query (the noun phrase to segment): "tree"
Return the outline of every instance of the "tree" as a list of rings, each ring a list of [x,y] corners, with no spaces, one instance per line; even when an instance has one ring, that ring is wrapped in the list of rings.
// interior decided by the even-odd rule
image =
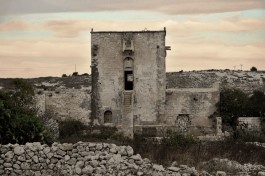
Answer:
[[[78,72],[73,72],[72,76],[78,76]]]
[[[257,72],[257,68],[253,66],[254,67],[251,67],[250,71],[253,72]]]
[[[247,114],[248,116],[259,117],[265,117],[265,96],[264,92],[260,91],[254,91],[253,93],[248,100],[247,105],[248,109],[247,110]]]
[[[246,106],[248,99],[247,95],[245,93],[238,89],[226,89],[220,92],[220,101],[217,105],[218,110],[222,118],[223,122],[224,123],[233,127],[236,127],[238,117],[246,116]]]
[[[35,110],[33,95],[34,97],[34,91],[33,87],[29,84],[22,80],[18,79],[13,82],[15,87],[14,91],[6,92],[0,91],[0,144],[14,143],[25,144],[23,143],[37,141],[44,142],[48,142],[49,139],[47,134],[40,119],[36,116],[36,108]]]

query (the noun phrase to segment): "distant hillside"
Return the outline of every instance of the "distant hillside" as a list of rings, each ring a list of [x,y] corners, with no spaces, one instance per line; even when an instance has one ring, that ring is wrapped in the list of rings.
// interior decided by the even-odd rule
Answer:
[[[89,76],[73,76],[69,77],[42,77],[38,78],[24,79],[25,80],[28,82],[29,82],[35,87],[39,89],[44,89],[44,90],[48,89],[49,90],[54,90],[55,88],[62,87],[79,89],[83,87],[89,87],[91,84],[91,77]],[[0,78],[0,89],[12,89],[12,81],[16,78]]]
[[[238,88],[242,90],[247,93],[250,93],[254,90],[260,90],[265,91],[265,72],[263,71],[254,72],[248,71],[219,70],[205,70],[201,71],[177,72],[170,72],[166,73],[167,81],[167,88],[208,88],[212,87],[217,82],[219,82],[221,89],[226,88],[232,88],[230,87]],[[91,86],[91,75],[87,76],[83,76],[61,77],[43,77],[39,78],[25,79],[27,81],[33,84],[36,88],[54,90],[55,88],[62,87],[79,89],[83,87],[87,87]],[[12,78],[8,79],[0,78],[0,89],[12,89]]]
[[[170,88],[207,88],[212,87],[215,82],[220,82],[221,89],[226,88],[238,88],[247,93],[251,93],[254,90],[260,90],[265,91],[265,73],[264,71],[256,72],[244,71],[222,70],[205,70],[203,71],[178,72],[168,72],[167,75],[167,87]]]

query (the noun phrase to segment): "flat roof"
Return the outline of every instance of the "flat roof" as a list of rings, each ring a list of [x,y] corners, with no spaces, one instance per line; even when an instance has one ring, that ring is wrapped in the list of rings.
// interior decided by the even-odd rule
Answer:
[[[163,29],[165,30],[148,30],[144,29],[146,30],[136,31],[94,31],[92,27],[91,33],[151,33],[162,32],[166,32],[166,28]]]

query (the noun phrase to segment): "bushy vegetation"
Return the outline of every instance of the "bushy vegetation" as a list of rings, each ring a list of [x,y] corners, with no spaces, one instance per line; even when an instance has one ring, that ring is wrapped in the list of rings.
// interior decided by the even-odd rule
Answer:
[[[27,142],[32,142],[39,141],[45,143],[49,141],[48,133],[45,130],[41,121],[37,116],[33,98],[34,94],[34,90],[32,86],[25,82],[20,79],[14,80],[14,90],[8,92],[0,91],[0,143],[3,144],[12,143],[16,143],[23,144]]]
[[[232,135],[226,138],[226,141],[234,143],[236,142],[236,143],[253,142],[258,142],[265,143],[265,133],[258,131],[250,131],[239,129],[238,129],[234,131]]]
[[[59,124],[59,132],[60,138],[65,138],[73,136],[76,136],[77,137],[82,135],[82,131],[86,129],[86,126],[84,125],[79,121],[75,120],[69,120],[61,122]]]
[[[103,142],[109,140],[113,140],[122,139],[121,135],[117,133],[117,128],[113,127],[102,127],[100,126],[96,127],[88,126],[83,124],[79,121],[75,120],[67,120],[59,123],[59,140],[62,142],[67,142],[74,143],[80,141],[92,141]]]
[[[79,75],[78,72],[73,72],[72,76],[78,76]]]
[[[257,72],[257,68],[253,66],[254,67],[251,67],[250,71],[253,72]]]
[[[237,118],[240,117],[246,116],[245,112],[246,110],[246,106],[248,99],[247,95],[245,93],[238,89],[226,89],[220,92],[220,101],[217,105],[217,108],[219,112],[224,124],[227,124],[233,127],[236,127],[237,122]]]
[[[261,117],[262,122],[264,122],[265,120],[265,95],[263,92],[259,91],[254,91],[252,95],[249,96],[245,93],[238,89],[226,89],[222,91],[221,92],[220,97],[220,101],[217,105],[217,107],[219,114],[222,118],[224,124],[231,126],[235,128],[236,126],[238,117]]]
[[[168,131],[165,137],[162,138],[161,144],[168,147],[189,147],[194,144],[198,143],[199,140],[195,137],[189,134],[182,134],[178,132],[174,132]]]
[[[130,145],[134,148],[135,153],[139,153],[144,158],[150,158],[153,162],[165,165],[166,166],[170,165],[175,160],[179,165],[184,164],[196,167],[198,163],[204,161],[208,161],[214,158],[226,158],[237,161],[241,163],[248,163],[265,164],[264,156],[265,152],[265,148],[259,147],[241,142],[237,142],[229,140],[212,142],[200,142],[192,139],[193,142],[188,142],[188,145],[170,145],[172,146],[162,144],[154,143],[145,140],[140,136],[136,136]],[[183,137],[178,137],[178,143],[182,144],[187,143],[187,138]]]

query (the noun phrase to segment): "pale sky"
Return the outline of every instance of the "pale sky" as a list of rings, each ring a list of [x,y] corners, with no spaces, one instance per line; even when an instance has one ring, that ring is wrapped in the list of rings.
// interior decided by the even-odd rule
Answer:
[[[92,27],[95,31],[102,31],[145,30],[162,30],[167,27],[166,45],[171,46],[172,51],[168,51],[166,62],[167,71],[218,69],[240,69],[241,63],[244,70],[248,70],[254,65],[260,70],[265,70],[265,0],[136,0],[132,1],[126,0],[0,0],[0,77],[25,77],[60,76],[64,73],[69,75],[75,71],[75,64],[79,73],[90,73],[90,32]]]

